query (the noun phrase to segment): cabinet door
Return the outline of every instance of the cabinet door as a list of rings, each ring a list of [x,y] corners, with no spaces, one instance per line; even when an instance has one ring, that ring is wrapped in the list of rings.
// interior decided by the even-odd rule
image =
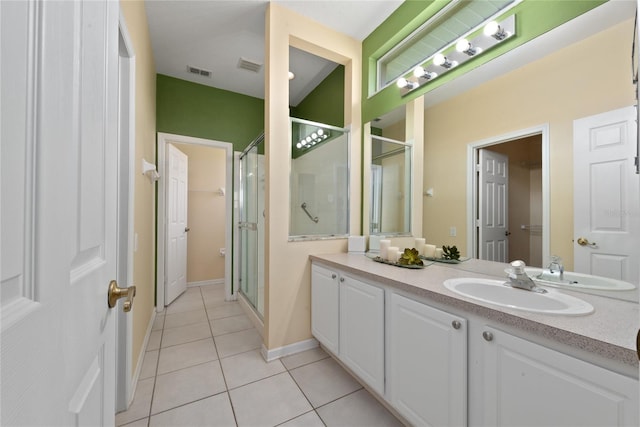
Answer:
[[[313,264],[311,285],[312,289],[311,301],[312,317],[312,335],[330,351],[337,355],[339,351],[339,290],[338,273]]]
[[[357,375],[378,393],[384,395],[384,290],[374,286],[350,277],[341,276],[340,299],[340,359]]]
[[[486,327],[483,334],[485,338],[475,337],[482,340],[484,372],[484,424],[496,426],[543,425],[550,426],[638,426],[638,380],[622,375],[495,329]]]
[[[391,294],[390,299],[388,339],[388,378],[387,385],[391,404],[412,424],[418,426],[462,426],[467,424],[467,325],[466,320],[396,294]]]

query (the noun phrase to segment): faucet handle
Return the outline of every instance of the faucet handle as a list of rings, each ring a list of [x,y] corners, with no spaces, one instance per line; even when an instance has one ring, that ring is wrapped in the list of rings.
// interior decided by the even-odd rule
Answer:
[[[560,256],[554,255],[552,255],[550,256],[551,262],[560,263],[562,262],[562,260]]]
[[[525,262],[521,260],[515,260],[510,263],[510,264],[513,268],[513,273],[517,275],[518,274],[524,274],[524,269],[526,266]]]

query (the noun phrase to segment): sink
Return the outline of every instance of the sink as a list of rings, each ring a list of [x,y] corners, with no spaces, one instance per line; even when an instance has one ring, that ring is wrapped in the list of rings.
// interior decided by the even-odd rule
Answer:
[[[460,295],[487,303],[512,309],[545,314],[576,316],[592,313],[594,309],[592,305],[578,298],[564,294],[554,289],[547,289],[547,293],[540,293],[514,288],[505,284],[506,280],[499,280],[475,278],[458,278],[456,279],[448,279],[443,283],[446,288]]]
[[[562,281],[559,276],[550,273],[548,269],[544,269],[533,267],[525,267],[525,273],[529,276],[538,284],[564,287],[569,288],[575,288],[597,290],[620,291],[626,291],[635,289],[635,285],[624,281],[597,276],[572,272],[564,272]]]

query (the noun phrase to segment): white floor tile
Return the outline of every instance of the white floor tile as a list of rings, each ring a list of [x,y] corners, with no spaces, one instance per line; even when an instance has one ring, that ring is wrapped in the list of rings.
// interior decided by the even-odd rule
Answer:
[[[165,348],[161,349],[159,358],[157,371],[159,375],[207,362],[215,360],[218,358],[213,339],[210,338],[202,340]]]
[[[139,379],[153,378],[156,374],[157,364],[158,362],[159,350],[146,351],[140,373]]]
[[[215,342],[219,357],[222,358],[248,351],[261,348],[262,343],[262,339],[255,329],[250,329],[248,330],[222,335],[214,337]]]
[[[403,427],[402,423],[364,389],[356,392],[317,409],[316,410],[323,421],[328,427],[337,426],[373,426]]]
[[[172,314],[165,316],[165,321],[164,328],[167,329],[185,326],[197,323],[207,322],[208,321],[205,309],[201,309],[199,310],[183,312]]]
[[[137,385],[134,399],[128,410],[116,414],[115,419],[116,425],[120,426],[138,420],[145,418],[145,419],[149,416],[154,387],[155,378],[151,378],[149,379],[139,380]]]
[[[330,357],[322,348],[316,346],[316,348],[298,353],[287,356],[282,358],[281,360],[285,367],[289,370],[317,361]]]
[[[214,337],[220,335],[254,328],[253,324],[249,318],[243,314],[242,315],[227,317],[219,319],[215,319],[210,322],[211,328],[212,333]]]
[[[290,372],[296,382],[300,387],[315,409],[316,408],[355,391],[363,387],[336,362],[332,358],[328,358],[291,370]]]
[[[251,426],[273,426],[292,419],[309,411],[311,407],[288,373],[284,373],[240,387],[229,392],[236,416],[238,427]]]
[[[213,361],[166,374],[160,375],[156,378],[156,384],[153,398],[151,414],[155,414],[207,397],[223,392],[226,390],[220,365],[218,361]]]
[[[199,427],[209,426],[214,427],[218,426],[222,427],[235,426],[235,420],[228,394],[226,393],[220,393],[220,394],[204,399],[152,416],[149,425],[153,427],[168,426],[166,427],[182,426]]]
[[[160,344],[162,336],[162,330],[157,330],[151,332],[147,346],[147,351],[153,350],[157,350],[160,348]]]
[[[206,321],[204,322],[168,329],[165,328],[163,332],[161,347],[163,348],[176,345],[212,337],[209,323]]]
[[[242,308],[238,302],[225,302],[224,304],[211,306],[207,306],[206,308],[209,320],[221,319],[222,318],[244,314],[244,312]]]
[[[193,292],[186,292],[180,296],[169,305],[166,310],[166,315],[182,312],[199,310],[205,307],[201,296],[199,292],[197,294]]]
[[[148,427],[149,419],[150,418],[143,418],[143,419],[135,421],[134,422],[123,425],[122,427]]]
[[[154,322],[152,326],[152,331],[158,330],[162,330],[164,326],[165,316],[158,316],[156,315]]]
[[[266,378],[285,371],[285,368],[279,360],[275,360],[267,363],[262,356],[259,350],[250,351],[225,358],[220,360],[228,389],[232,389],[252,382]]]
[[[284,423],[279,425],[279,427],[326,427],[322,421],[315,411],[311,411]]]

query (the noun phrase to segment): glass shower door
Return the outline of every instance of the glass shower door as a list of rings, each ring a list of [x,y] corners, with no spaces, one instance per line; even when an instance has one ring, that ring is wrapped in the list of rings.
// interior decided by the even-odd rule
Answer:
[[[262,255],[264,243],[264,219],[263,215],[264,207],[264,156],[259,154],[259,147],[261,140],[252,144],[248,150],[243,153],[240,159],[240,185],[241,189],[240,206],[240,221],[239,225],[240,239],[240,275],[239,280],[240,290],[261,317],[263,316],[264,296],[264,264]]]

